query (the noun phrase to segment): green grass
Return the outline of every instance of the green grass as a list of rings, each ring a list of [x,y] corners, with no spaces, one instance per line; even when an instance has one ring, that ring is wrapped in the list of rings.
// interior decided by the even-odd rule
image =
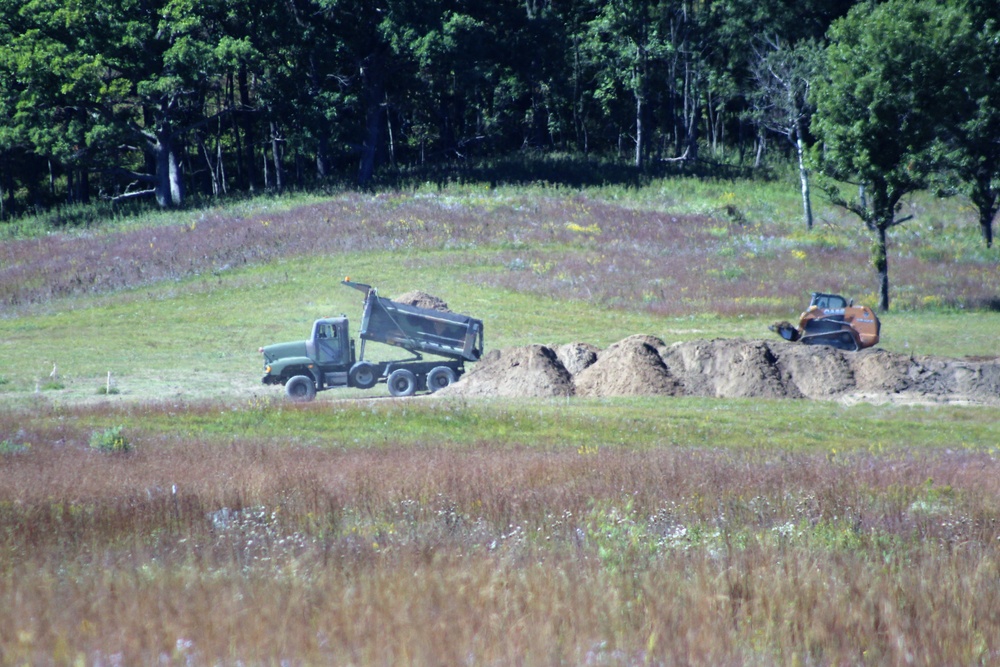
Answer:
[[[537,448],[541,450],[595,448],[642,450],[670,447],[692,448],[715,447],[752,450],[825,453],[882,452],[904,444],[909,448],[946,448],[1000,452],[1000,428],[993,409],[986,407],[854,405],[802,400],[751,400],[661,397],[598,399],[552,399],[531,401],[451,399],[338,401],[330,392],[311,405],[292,405],[280,397],[259,396],[240,402],[191,402],[57,408],[51,412],[25,412],[23,418],[37,431],[51,430],[70,417],[77,428],[97,432],[119,427],[137,441],[175,438],[197,440],[208,446],[247,441],[337,449],[419,446],[432,443],[466,449],[487,441],[493,446]]]

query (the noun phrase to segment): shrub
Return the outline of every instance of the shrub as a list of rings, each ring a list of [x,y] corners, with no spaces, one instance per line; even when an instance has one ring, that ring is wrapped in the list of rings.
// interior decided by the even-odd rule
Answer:
[[[12,455],[26,452],[31,446],[27,443],[17,443],[9,439],[0,440],[0,456]]]
[[[95,431],[90,438],[90,447],[96,450],[109,453],[126,453],[132,451],[133,446],[122,433],[123,427],[120,425],[100,431]]]

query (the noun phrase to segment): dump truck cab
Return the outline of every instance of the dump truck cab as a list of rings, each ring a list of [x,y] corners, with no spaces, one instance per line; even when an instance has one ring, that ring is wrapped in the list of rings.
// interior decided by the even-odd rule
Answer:
[[[307,355],[322,366],[331,365],[339,365],[353,362],[350,343],[347,317],[337,317],[318,320],[314,322],[312,336],[306,343]]]
[[[349,320],[345,317],[330,317],[316,320],[313,324],[311,336],[308,340],[274,344],[259,348],[264,360],[263,384],[285,384],[296,376],[310,377],[320,387],[346,385],[348,371],[355,361],[355,348],[349,334]]]

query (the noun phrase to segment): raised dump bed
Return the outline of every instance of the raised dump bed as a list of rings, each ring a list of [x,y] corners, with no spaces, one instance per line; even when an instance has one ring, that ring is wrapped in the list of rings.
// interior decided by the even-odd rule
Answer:
[[[483,352],[483,324],[481,320],[464,315],[407,305],[378,296],[376,289],[368,285],[344,280],[344,284],[366,293],[359,333],[362,342],[361,359],[364,355],[364,341],[373,341],[402,348],[415,354],[425,353],[469,361],[479,361]]]

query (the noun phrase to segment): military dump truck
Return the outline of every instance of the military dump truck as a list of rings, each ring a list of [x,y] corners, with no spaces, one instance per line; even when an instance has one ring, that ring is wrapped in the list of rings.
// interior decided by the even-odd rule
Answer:
[[[436,391],[453,383],[464,373],[464,362],[476,362],[483,354],[483,322],[464,315],[407,305],[378,296],[376,289],[366,284],[353,282],[348,278],[341,283],[365,293],[359,332],[360,350],[356,353],[355,340],[350,338],[348,316],[322,318],[314,322],[310,339],[303,341],[269,345],[258,349],[263,356],[265,385],[283,385],[288,397],[296,401],[311,401],[318,391],[341,387],[369,389],[384,381],[391,395],[398,397],[409,396],[418,391]],[[400,348],[410,353],[412,357],[391,361],[374,361],[365,359],[366,343],[370,341]],[[436,355],[438,360],[424,360],[423,354]]]

